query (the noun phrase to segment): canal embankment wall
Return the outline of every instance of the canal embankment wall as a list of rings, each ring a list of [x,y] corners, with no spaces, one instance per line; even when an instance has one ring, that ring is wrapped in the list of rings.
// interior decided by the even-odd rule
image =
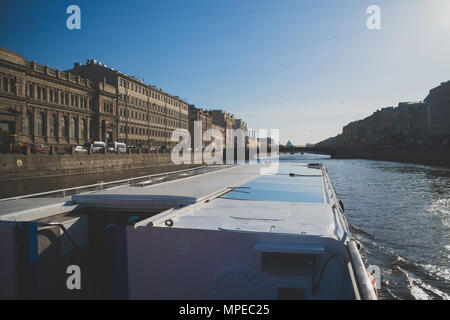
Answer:
[[[97,174],[103,172],[121,171],[139,169],[159,168],[162,170],[179,170],[194,166],[202,165],[194,162],[194,158],[192,153],[190,164],[175,165],[172,160],[170,150],[147,153],[129,153],[119,154],[107,153],[53,154],[33,153],[21,154],[17,153],[9,154],[0,154],[0,178],[3,180],[20,179],[28,177],[47,176],[78,175],[88,173],[93,173]],[[224,163],[226,162],[226,148],[223,159]],[[246,159],[248,159],[249,155],[247,150]],[[265,156],[262,152],[259,156]],[[234,150],[235,158],[237,153]]]
[[[85,173],[97,173],[105,171],[116,171],[132,169],[138,169],[172,165],[171,156],[169,152],[164,153],[140,154],[79,154],[69,155],[29,154],[25,155],[21,154],[0,154],[0,177],[4,180],[11,178],[17,178],[35,176],[67,175]]]
[[[450,149],[446,148],[438,149],[374,149],[350,148],[340,147],[342,148],[337,148],[333,158],[340,159],[363,159],[372,160],[389,161],[429,165],[450,167]]]

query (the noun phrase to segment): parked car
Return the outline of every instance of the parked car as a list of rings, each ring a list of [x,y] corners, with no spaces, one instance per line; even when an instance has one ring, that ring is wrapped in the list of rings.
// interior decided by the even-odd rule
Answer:
[[[87,151],[84,147],[80,146],[76,146],[74,149],[74,152],[77,153],[87,153]]]
[[[125,143],[117,142],[111,142],[109,143],[108,144],[108,152],[117,153],[125,153],[127,152],[127,148]]]
[[[94,141],[94,143],[92,145],[93,152],[103,152],[107,147],[106,143],[102,141]]]
[[[31,150],[34,153],[43,153],[48,154],[50,151],[50,147],[44,144],[33,144]]]

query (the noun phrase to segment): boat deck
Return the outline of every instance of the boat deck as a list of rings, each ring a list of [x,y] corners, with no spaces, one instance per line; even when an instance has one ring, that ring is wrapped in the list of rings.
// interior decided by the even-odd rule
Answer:
[[[274,175],[263,175],[255,174],[255,168],[242,166],[227,170],[225,174],[237,175],[241,177],[241,184],[235,186],[212,200],[205,203],[200,206],[189,206],[180,210],[176,210],[152,221],[153,227],[196,229],[228,231],[247,232],[257,232],[277,234],[308,235],[341,239],[345,233],[346,228],[337,209],[329,200],[333,195],[326,186],[327,182],[323,172],[320,168],[299,164],[289,164],[281,166],[278,172]],[[198,185],[194,179],[188,183],[191,189],[196,190]],[[210,178],[214,178],[217,173],[213,173]],[[169,216],[171,221],[167,223]]]

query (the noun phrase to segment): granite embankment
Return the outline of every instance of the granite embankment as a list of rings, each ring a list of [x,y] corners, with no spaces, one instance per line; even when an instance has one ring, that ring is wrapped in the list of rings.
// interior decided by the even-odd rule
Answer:
[[[4,154],[0,155],[0,177],[4,180],[15,178],[42,176],[54,176],[69,175],[85,173],[96,173],[110,171],[119,171],[133,169],[138,169],[172,165],[170,153],[151,154],[86,154],[64,155],[32,154],[25,155],[19,154]]]

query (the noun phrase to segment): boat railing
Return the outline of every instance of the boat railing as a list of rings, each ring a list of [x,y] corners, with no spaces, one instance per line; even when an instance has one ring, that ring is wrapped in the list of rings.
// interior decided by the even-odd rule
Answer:
[[[103,182],[92,184],[68,188],[66,188],[49,191],[31,194],[0,199],[0,202],[29,198],[50,197],[66,197],[75,194],[86,193],[126,186],[133,186],[140,182],[152,180],[151,185],[177,179],[187,177],[204,173],[208,170],[215,170],[219,168],[209,168],[206,166],[200,166],[198,167],[192,168],[156,174],[148,175],[125,179],[107,182]]]
[[[353,269],[354,279],[356,283],[359,294],[361,300],[378,300],[375,292],[374,287],[370,280],[368,276],[368,272],[363,262],[356,243],[354,240],[349,240],[347,244],[348,251],[350,256],[352,269]]]

